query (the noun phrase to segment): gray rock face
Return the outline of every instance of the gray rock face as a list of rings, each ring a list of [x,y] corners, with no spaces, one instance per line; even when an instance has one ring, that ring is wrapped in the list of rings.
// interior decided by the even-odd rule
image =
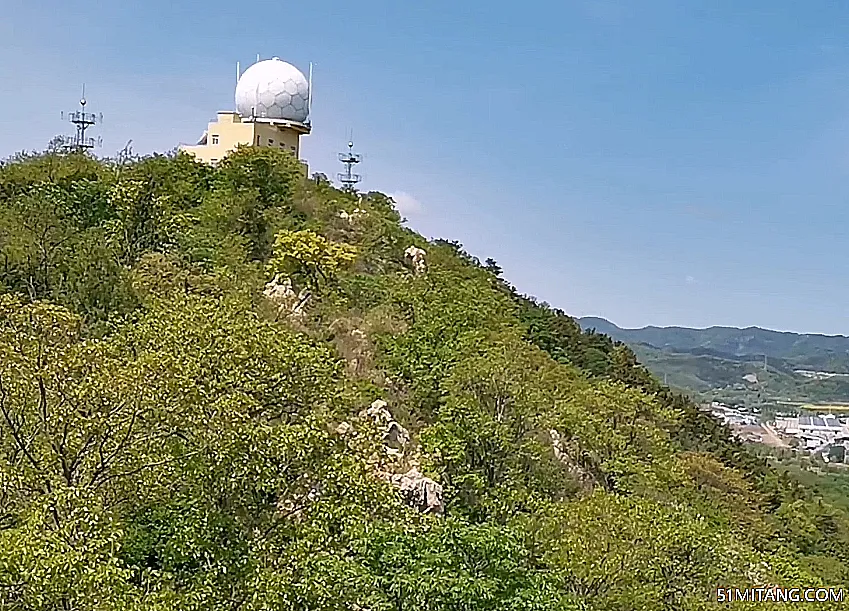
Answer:
[[[382,445],[390,463],[383,467],[395,466],[387,470],[378,470],[377,475],[397,488],[407,504],[424,513],[439,515],[444,514],[443,489],[438,482],[422,474],[418,469],[418,461],[408,455],[411,438],[409,433],[401,424],[396,421],[388,410],[386,401],[378,399],[359,415],[376,423],[382,435]],[[403,473],[393,473],[392,470],[401,470],[397,467],[409,469]]]
[[[297,293],[294,291],[291,279],[278,273],[270,282],[266,284],[263,294],[270,302],[277,306],[279,315],[296,318],[303,318],[306,306],[311,296],[308,290],[304,289]]]
[[[401,474],[394,474],[389,477],[389,481],[398,488],[402,496],[410,506],[424,513],[439,515],[444,514],[443,493],[443,487],[432,479],[425,476],[414,466],[408,472]]]
[[[383,438],[383,442],[387,447],[398,450],[403,449],[410,441],[410,437],[408,431],[396,421],[392,421],[389,425],[387,430]]]
[[[427,269],[426,258],[426,251],[417,247],[412,245],[405,250],[405,257],[411,262],[416,273],[419,274],[425,273]]]
[[[343,422],[338,425],[334,429],[336,434],[344,436],[349,434],[354,430],[353,426],[347,422]]]
[[[409,432],[399,423],[395,421],[392,415],[386,408],[387,405],[385,401],[378,399],[371,404],[371,405],[362,415],[376,422],[383,432],[383,444],[389,449],[400,451],[410,443],[410,437]]]
[[[561,435],[556,429],[550,429],[549,434],[552,441],[552,445],[555,458],[561,462],[584,491],[592,491],[595,483],[593,476],[577,463],[570,455],[567,450],[566,444]]]
[[[366,211],[358,208],[356,208],[351,214],[346,211],[340,211],[338,216],[342,219],[353,225],[360,218],[366,215]]]

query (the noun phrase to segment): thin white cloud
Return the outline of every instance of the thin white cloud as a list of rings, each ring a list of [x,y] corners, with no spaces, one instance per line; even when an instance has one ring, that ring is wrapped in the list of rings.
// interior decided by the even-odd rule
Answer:
[[[692,285],[697,283],[697,282],[696,278],[690,275],[689,275],[685,277],[685,283],[689,285]]]
[[[410,194],[403,191],[397,191],[390,194],[390,196],[395,202],[397,210],[403,216],[410,216],[420,214],[423,210],[423,206],[419,200]]]

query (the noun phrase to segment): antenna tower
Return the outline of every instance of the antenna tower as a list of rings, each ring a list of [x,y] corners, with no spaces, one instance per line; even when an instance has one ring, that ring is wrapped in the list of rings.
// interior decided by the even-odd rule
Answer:
[[[71,111],[67,113],[69,121],[75,125],[76,131],[74,135],[60,137],[63,149],[67,152],[84,152],[102,144],[102,139],[90,137],[86,135],[87,130],[97,124],[102,122],[102,112],[99,116],[86,111],[85,85],[82,86],[82,96],[80,100],[80,109],[75,111]],[[62,112],[62,119],[66,113]]]
[[[348,144],[348,151],[337,154],[339,159],[345,166],[346,171],[337,175],[338,179],[343,185],[343,189],[347,191],[354,191],[357,183],[362,180],[362,176],[353,172],[354,167],[361,162],[361,155],[353,153],[354,140],[350,140]]]
[[[311,119],[311,104],[313,93],[313,64],[314,63],[310,62],[309,72],[308,89],[307,112],[307,121],[309,122]]]
[[[126,144],[124,148],[118,153],[118,160],[119,164],[125,163],[130,160],[133,154],[132,148],[132,144],[133,140],[131,138]]]

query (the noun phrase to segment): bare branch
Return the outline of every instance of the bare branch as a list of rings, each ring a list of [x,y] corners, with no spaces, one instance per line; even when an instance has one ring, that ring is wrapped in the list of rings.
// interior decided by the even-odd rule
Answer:
[[[21,437],[20,432],[13,422],[9,411],[6,404],[8,393],[3,382],[3,378],[0,374],[0,410],[14,440],[17,446],[21,452],[35,469],[40,472],[41,466],[31,453]]]

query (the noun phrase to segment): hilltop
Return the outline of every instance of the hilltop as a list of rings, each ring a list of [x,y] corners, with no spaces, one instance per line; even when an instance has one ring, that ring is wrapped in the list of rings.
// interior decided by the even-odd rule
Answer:
[[[849,402],[849,378],[842,375],[816,378],[812,372],[849,373],[849,337],[781,332],[755,327],[744,328],[714,327],[702,329],[650,326],[638,329],[623,329],[602,318],[584,317],[578,321],[584,330],[593,329],[629,345],[654,374],[680,389],[693,393],[727,399],[777,399],[802,402]],[[743,377],[753,375],[759,380],[754,385]]]
[[[20,156],[0,166],[0,604],[4,609],[145,610],[226,609],[389,610],[699,610],[712,608],[716,588],[776,585],[816,587],[849,584],[849,514],[798,479],[755,456],[692,402],[659,383],[626,347],[601,334],[582,331],[574,319],[515,291],[492,259],[484,263],[452,241],[428,241],[403,225],[391,199],[380,193],[342,192],[319,175],[308,178],[294,156],[268,148],[240,148],[212,168],[183,155],[149,157],[122,163],[76,155]]]

